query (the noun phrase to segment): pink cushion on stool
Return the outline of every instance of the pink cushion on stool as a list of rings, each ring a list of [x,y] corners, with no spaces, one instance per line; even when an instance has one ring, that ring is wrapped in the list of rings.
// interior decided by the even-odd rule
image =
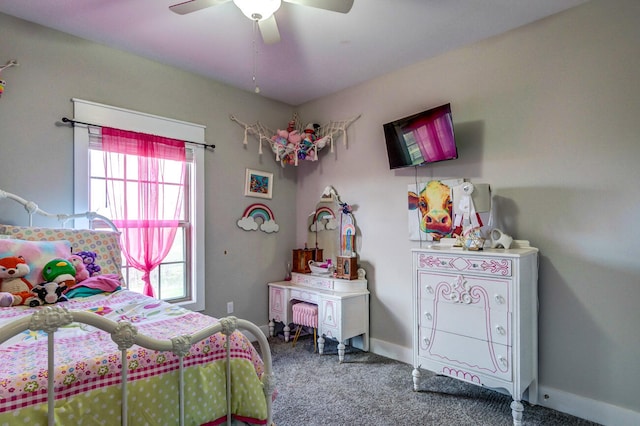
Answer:
[[[318,322],[318,305],[301,302],[295,304],[292,306],[293,318],[293,322],[294,324],[317,328]]]

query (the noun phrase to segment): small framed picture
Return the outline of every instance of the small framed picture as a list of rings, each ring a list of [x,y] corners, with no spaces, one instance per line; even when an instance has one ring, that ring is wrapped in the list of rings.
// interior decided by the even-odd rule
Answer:
[[[273,192],[273,173],[264,172],[251,169],[246,169],[245,190],[244,196],[246,196],[271,199]]]

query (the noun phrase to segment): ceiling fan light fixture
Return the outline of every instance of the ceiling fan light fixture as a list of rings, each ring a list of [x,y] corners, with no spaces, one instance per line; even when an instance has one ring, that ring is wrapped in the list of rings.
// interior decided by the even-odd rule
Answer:
[[[254,21],[261,21],[269,18],[281,7],[281,0],[232,0],[245,16]]]

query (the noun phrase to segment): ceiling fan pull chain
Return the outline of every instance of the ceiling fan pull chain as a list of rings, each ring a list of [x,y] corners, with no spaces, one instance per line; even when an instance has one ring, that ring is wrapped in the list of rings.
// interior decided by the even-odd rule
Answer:
[[[253,39],[252,43],[253,51],[253,81],[255,88],[254,90],[256,94],[260,93],[260,89],[257,83],[256,75],[257,65],[257,54],[258,54],[256,42],[256,36],[258,29],[258,20],[253,20]]]

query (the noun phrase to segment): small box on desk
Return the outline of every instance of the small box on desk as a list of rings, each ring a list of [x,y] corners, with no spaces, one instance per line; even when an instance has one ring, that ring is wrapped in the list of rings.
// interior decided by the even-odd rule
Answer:
[[[336,278],[351,280],[358,278],[357,267],[357,258],[355,257],[337,256],[336,274]]]
[[[310,273],[311,271],[308,264],[310,260],[317,261],[323,261],[323,249],[294,249],[293,253],[292,272],[303,273]]]

